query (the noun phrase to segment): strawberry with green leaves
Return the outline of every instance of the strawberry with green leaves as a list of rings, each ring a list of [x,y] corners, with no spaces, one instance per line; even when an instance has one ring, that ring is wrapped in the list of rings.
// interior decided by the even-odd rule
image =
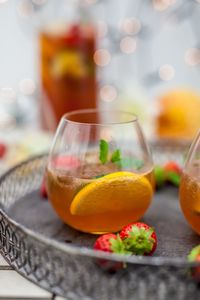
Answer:
[[[141,222],[136,222],[129,224],[122,229],[120,233],[120,236],[124,244],[126,250],[131,252],[132,254],[137,255],[152,255],[154,252],[157,246],[157,239],[156,234],[153,228],[146,224]]]
[[[180,185],[181,175],[182,171],[180,166],[174,161],[170,161],[166,163],[163,168],[164,169],[166,181],[167,181],[172,184],[178,187]]]
[[[191,272],[192,277],[197,281],[200,282],[200,245],[199,245],[195,247],[190,251],[190,252],[187,258],[189,262],[199,262],[199,266],[195,267],[192,267]]]
[[[121,239],[119,235],[116,235],[112,233],[108,233],[101,236],[97,239],[93,247],[95,250],[102,251],[109,253],[114,253],[123,255],[127,255],[131,254],[131,252],[126,250],[124,244]],[[124,266],[123,262],[112,261],[104,259],[98,259],[97,263],[102,269],[111,273],[115,272],[123,268]]]
[[[125,246],[121,239],[119,235],[116,235],[112,233],[108,233],[101,236],[97,239],[94,245],[94,249],[97,250],[98,250],[111,253],[124,254],[130,254],[130,252],[125,249]]]
[[[156,188],[161,188],[165,183],[166,178],[165,177],[165,172],[163,167],[157,165],[157,166],[154,167],[154,175],[156,186]]]

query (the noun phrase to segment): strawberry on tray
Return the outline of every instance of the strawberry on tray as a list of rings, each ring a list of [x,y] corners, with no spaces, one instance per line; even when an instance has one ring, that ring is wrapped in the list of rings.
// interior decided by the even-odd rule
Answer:
[[[165,186],[166,184],[170,184],[176,187],[179,187],[181,178],[182,170],[182,169],[178,163],[174,161],[168,161],[168,162],[163,165],[164,166],[158,165],[157,164],[154,168],[154,173],[156,185],[156,188],[160,188]]]

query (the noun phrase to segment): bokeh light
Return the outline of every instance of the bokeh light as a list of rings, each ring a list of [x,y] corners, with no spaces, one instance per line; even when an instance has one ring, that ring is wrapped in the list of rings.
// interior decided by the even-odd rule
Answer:
[[[7,101],[12,102],[16,99],[16,93],[14,89],[10,87],[2,87],[0,90],[0,98],[1,98]]]
[[[128,18],[124,19],[121,23],[121,29],[124,33],[129,34],[137,34],[141,29],[141,23],[138,19],[134,18]]]
[[[98,21],[97,24],[97,33],[99,38],[101,38],[105,37],[108,31],[108,27],[106,23],[107,22],[102,21]]]
[[[161,11],[165,10],[171,5],[172,5],[176,3],[176,0],[152,0],[152,4],[155,10]]]
[[[99,49],[95,51],[94,56],[94,62],[99,66],[103,67],[109,64],[110,60],[111,60],[111,56],[109,51],[105,49]]]
[[[30,95],[34,93],[36,89],[36,85],[34,81],[33,80],[29,78],[24,78],[26,79],[21,80],[19,84],[19,89],[22,94],[26,95]]]
[[[34,11],[34,7],[32,2],[28,0],[21,0],[18,5],[17,8],[18,13],[20,17],[25,18],[27,18],[33,15]]]
[[[120,47],[121,51],[127,54],[133,53],[136,49],[137,43],[135,39],[131,37],[125,37],[121,40],[120,45]]]
[[[100,96],[101,100],[107,102],[111,102],[116,99],[117,95],[117,91],[115,87],[111,85],[107,85],[103,86],[100,90]]]
[[[2,4],[8,1],[9,0],[0,0],[0,4]]]
[[[185,59],[185,63],[188,65],[193,66],[198,65],[200,62],[200,49],[196,48],[191,48],[186,51],[184,59]]]
[[[171,65],[166,64],[160,67],[158,72],[160,79],[164,81],[168,81],[173,79],[175,75],[175,70],[173,66]]]

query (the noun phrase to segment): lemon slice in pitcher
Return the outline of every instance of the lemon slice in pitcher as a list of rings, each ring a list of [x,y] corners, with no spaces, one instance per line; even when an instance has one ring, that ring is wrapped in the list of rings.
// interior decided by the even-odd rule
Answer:
[[[140,209],[149,205],[152,197],[153,191],[152,187],[148,180],[142,175],[135,174],[130,172],[116,172],[105,176],[87,185],[80,190],[76,195],[73,200],[71,204],[70,209],[71,214],[75,215],[84,216],[88,215],[101,214],[109,212],[129,211],[133,211],[136,209]]]

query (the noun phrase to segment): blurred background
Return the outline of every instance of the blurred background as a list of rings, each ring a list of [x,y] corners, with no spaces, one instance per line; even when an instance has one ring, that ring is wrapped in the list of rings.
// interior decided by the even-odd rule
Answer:
[[[200,0],[123,0],[0,0],[0,158],[1,168],[19,161],[30,155],[48,150],[51,138],[60,118],[64,113],[75,109],[97,107],[104,109],[120,109],[132,112],[138,115],[149,140],[174,140],[178,141],[191,140],[200,126],[200,28],[198,23],[200,15]]]

